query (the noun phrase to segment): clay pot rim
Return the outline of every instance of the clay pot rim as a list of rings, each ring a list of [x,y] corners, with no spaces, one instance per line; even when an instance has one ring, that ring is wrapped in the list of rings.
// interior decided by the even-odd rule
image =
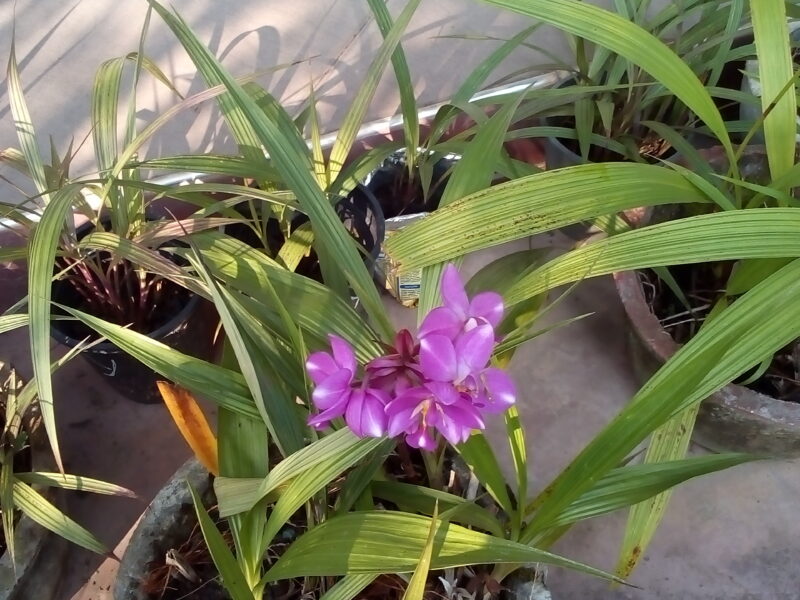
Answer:
[[[680,346],[662,326],[646,302],[638,271],[614,272],[613,277],[616,288],[630,324],[637,336],[663,364],[677,352]],[[729,383],[711,396],[723,395],[720,400],[742,412],[749,413],[755,419],[772,422],[796,429],[797,437],[800,438],[800,403],[781,400],[761,393],[741,385]]]

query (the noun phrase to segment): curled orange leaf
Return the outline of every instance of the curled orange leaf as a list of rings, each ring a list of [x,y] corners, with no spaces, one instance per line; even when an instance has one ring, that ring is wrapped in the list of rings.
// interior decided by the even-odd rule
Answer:
[[[215,475],[219,474],[217,441],[202,410],[195,399],[188,390],[164,381],[157,382],[158,388],[171,415],[179,430],[201,464],[205,466],[209,472]]]

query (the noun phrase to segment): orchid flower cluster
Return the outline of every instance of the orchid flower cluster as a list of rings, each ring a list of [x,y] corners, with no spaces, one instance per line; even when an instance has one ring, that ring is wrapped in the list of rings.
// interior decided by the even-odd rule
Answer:
[[[504,306],[500,295],[493,292],[480,293],[469,299],[456,267],[451,264],[445,268],[442,279],[443,305],[430,311],[420,325],[416,341],[408,330],[400,330],[386,354],[368,362],[360,373],[354,350],[344,339],[330,334],[331,352],[315,352],[309,356],[305,366],[314,385],[312,400],[318,412],[310,416],[308,423],[318,429],[325,428],[334,418],[342,417],[353,432],[359,437],[404,436],[410,446],[431,451],[438,447],[437,431],[451,444],[464,443],[474,429],[484,429],[484,415],[501,413],[515,402],[516,393],[514,383],[505,371],[488,365],[497,340],[495,330],[503,316]]]

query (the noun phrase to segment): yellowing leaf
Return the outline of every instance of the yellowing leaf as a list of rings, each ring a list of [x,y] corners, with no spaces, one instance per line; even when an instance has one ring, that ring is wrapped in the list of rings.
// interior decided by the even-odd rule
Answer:
[[[215,475],[219,474],[217,441],[202,410],[195,399],[188,390],[160,380],[157,385],[167,407],[177,427],[201,464],[207,468],[209,472]]]

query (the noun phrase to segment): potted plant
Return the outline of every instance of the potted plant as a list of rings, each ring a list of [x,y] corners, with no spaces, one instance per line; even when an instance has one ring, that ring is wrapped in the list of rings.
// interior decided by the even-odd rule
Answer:
[[[529,271],[505,293],[505,300],[513,307],[553,288],[589,277],[634,269],[743,260],[752,276],[735,302],[721,303],[717,313],[651,377],[631,403],[630,410],[654,411],[662,415],[643,465],[685,456],[700,401],[742,375],[751,376],[755,367],[800,337],[800,329],[794,324],[797,288],[791,283],[796,275],[798,250],[792,231],[798,212],[786,191],[794,187],[795,125],[796,114],[794,84],[783,3],[750,3],[756,46],[764,48],[762,58],[763,113],[756,125],[764,128],[770,186],[759,186],[750,180],[739,160],[753,134],[749,132],[737,149],[723,119],[707,88],[678,56],[646,30],[608,10],[568,0],[493,0],[489,2],[557,26],[606,48],[646,70],[661,85],[687,105],[719,141],[727,163],[727,173],[719,178],[701,151],[684,156],[689,168],[678,165],[665,169],[656,165],[613,163],[600,165],[586,164],[526,177],[497,186],[488,193],[472,193],[387,241],[387,253],[406,268],[422,268],[435,274],[437,265],[471,251],[605,215],[643,207],[680,204],[703,213],[711,206],[721,209],[631,231],[628,223],[612,217],[608,228],[623,231],[604,240],[584,246]],[[632,511],[617,574],[629,574],[638,561],[664,511],[668,496],[660,495]],[[631,435],[622,433],[622,421],[614,421],[622,437],[611,445],[630,448]],[[459,234],[501,221],[505,224],[486,229],[481,237],[467,237]],[[584,453],[571,468],[585,468],[589,460]],[[627,414],[629,428],[639,421]]]
[[[501,584],[519,563],[542,560],[577,566],[545,551],[574,521],[641,502],[687,478],[750,459],[740,454],[633,465],[626,461],[637,445],[681,407],[670,394],[677,383],[688,392],[679,401],[699,402],[695,363],[682,357],[693,352],[710,353],[702,338],[688,343],[667,372],[648,387],[532,503],[528,502],[524,435],[511,408],[505,411],[518,476],[510,494],[493,454],[480,433],[486,412],[503,411],[514,397],[513,385],[500,368],[528,338],[540,297],[520,298],[519,290],[529,276],[530,253],[516,254],[490,266],[465,289],[454,266],[427,269],[431,299],[442,289],[445,305],[423,298],[421,313],[428,315],[417,333],[395,332],[356,249],[316,180],[295,127],[277,127],[288,118],[275,102],[265,114],[174,13],[152,4],[194,58],[208,84],[225,86],[230,127],[241,137],[254,134],[310,219],[320,260],[331,266],[326,286],[292,272],[260,252],[219,232],[204,231],[185,238],[189,247],[172,249],[189,262],[194,286],[204,289],[219,311],[228,344],[221,367],[193,358],[136,332],[69,307],[67,312],[194,395],[217,401],[221,409],[215,442],[202,426],[185,427],[204,456],[217,447],[216,500],[230,530],[233,550],[208,514],[199,494],[193,494],[199,524],[225,586],[233,597],[260,597],[272,582],[306,578],[310,589],[320,590],[343,574],[337,594],[364,588],[381,574],[411,573],[409,594],[421,593],[432,569],[503,562],[481,585]],[[465,201],[501,210],[531,184],[531,177],[490,188],[497,164],[485,157],[498,154],[514,104],[496,114],[466,147],[444,190],[450,202],[391,241],[389,249],[409,268],[421,258],[403,250],[402,242],[458,214]],[[383,433],[402,434],[406,444],[428,448],[408,461],[420,478],[411,487],[381,486],[381,470],[399,479],[405,458],[386,460],[397,442]],[[460,455],[477,482],[457,489],[445,481],[448,445]],[[298,514],[307,530],[274,561],[275,539]],[[414,6],[412,1],[392,28],[378,57],[387,61]],[[178,421],[197,424],[196,404],[185,399]],[[672,194],[681,185],[666,169],[652,167]],[[476,483],[488,492],[488,510],[470,496]],[[377,495],[393,494],[382,502],[392,510],[374,511]],[[433,263],[441,264],[442,245],[432,244]],[[350,305],[351,289],[358,295],[360,313]],[[459,236],[461,244],[475,244],[474,236]],[[583,196],[572,200],[599,211]],[[441,231],[451,238],[462,230],[456,227]],[[561,221],[576,217],[568,205]],[[448,585],[461,585],[445,572]],[[558,216],[545,224],[558,227]],[[449,249],[460,257],[461,245]],[[459,217],[480,218],[480,212]]]
[[[648,71],[632,61],[568,32],[568,40],[575,53],[574,67],[565,65],[566,76],[552,93],[552,107],[544,107],[545,152],[548,168],[571,166],[587,161],[600,162],[625,160],[646,161],[673,160],[685,144],[682,139],[690,138],[693,145],[707,146],[713,139],[696,131],[697,118],[687,106],[672,94],[664,90]],[[731,48],[735,45],[734,36],[749,16],[747,9],[736,2],[721,6],[715,2],[695,2],[691,6],[669,5],[650,15],[647,2],[616,5],[620,16],[647,31],[670,47],[713,93],[726,94],[717,88],[733,55],[738,58],[741,50]],[[542,98],[532,103],[542,105]]]
[[[134,124],[136,86],[145,68],[177,93],[156,65],[140,51],[104,62],[97,71],[92,100],[92,134],[100,177],[77,179],[70,176],[72,144],[61,159],[53,148],[51,164],[46,164],[38,152],[35,133],[25,103],[13,48],[8,73],[14,120],[25,125],[17,128],[21,150],[7,149],[1,154],[4,162],[30,176],[35,193],[19,205],[6,211],[5,217],[14,221],[21,233],[31,239],[30,270],[34,278],[37,269],[47,270],[54,283],[46,292],[47,301],[83,309],[156,338],[201,355],[208,355],[212,331],[207,325],[213,322],[204,312],[199,297],[176,281],[180,265],[174,264],[172,279],[149,272],[141,260],[173,265],[174,257],[162,249],[164,242],[182,235],[181,229],[167,219],[155,219],[151,206],[156,196],[143,180],[138,169],[117,168],[122,146],[129,146],[138,137]],[[126,397],[139,402],[157,402],[153,373],[127,357],[112,344],[103,341],[85,352],[86,358]],[[52,322],[52,337],[71,349],[92,332],[73,320],[59,320]],[[124,72],[128,64],[133,66],[133,83],[124,139],[118,139],[118,109]],[[38,233],[48,219],[36,220],[50,206],[52,211],[67,215],[53,231]],[[185,230],[219,225],[214,221],[183,223]],[[51,311],[48,303],[40,307],[44,316]],[[52,262],[44,258],[54,250],[57,256]],[[129,182],[124,188],[119,184],[120,178]]]
[[[63,513],[58,507],[60,496],[55,493],[60,488],[107,494],[133,496],[131,492],[121,487],[88,478],[55,472],[55,466],[45,436],[36,402],[36,388],[31,382],[24,384],[14,369],[3,362],[0,366],[0,480],[0,506],[2,538],[0,542],[0,597],[4,600],[21,600],[32,598],[47,600],[54,597],[62,570],[66,540],[101,554],[109,552],[97,538]],[[41,577],[42,570],[47,570],[48,577]]]

